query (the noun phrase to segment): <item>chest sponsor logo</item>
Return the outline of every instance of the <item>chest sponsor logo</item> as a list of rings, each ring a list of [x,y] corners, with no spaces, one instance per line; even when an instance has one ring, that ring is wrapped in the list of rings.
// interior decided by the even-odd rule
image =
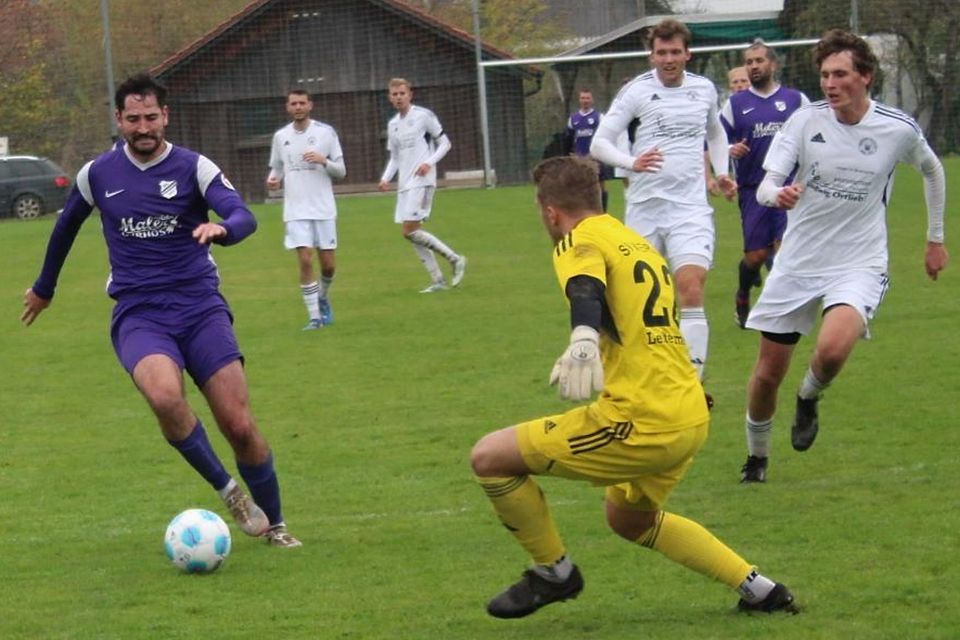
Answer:
[[[158,214],[138,220],[132,217],[120,219],[120,232],[121,236],[129,238],[155,238],[169,236],[174,232],[177,226],[177,215]]]
[[[178,193],[178,186],[175,180],[168,181],[164,180],[159,183],[160,195],[166,199],[173,199]]]
[[[783,123],[779,122],[758,123],[760,122],[754,124],[752,135],[753,139],[774,136],[782,127]]]
[[[814,162],[808,172],[808,178],[805,182],[806,187],[828,198],[852,202],[864,202],[871,190],[873,180],[875,176],[874,172],[857,167],[830,167],[824,170],[819,162]]]

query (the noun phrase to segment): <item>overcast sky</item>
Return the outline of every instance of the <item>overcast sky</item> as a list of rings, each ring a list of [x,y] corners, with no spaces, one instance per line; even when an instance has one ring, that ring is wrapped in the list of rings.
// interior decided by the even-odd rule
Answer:
[[[688,7],[694,9],[706,9],[712,13],[739,13],[761,11],[778,11],[783,9],[783,0],[676,0],[674,6],[679,11],[684,11]]]

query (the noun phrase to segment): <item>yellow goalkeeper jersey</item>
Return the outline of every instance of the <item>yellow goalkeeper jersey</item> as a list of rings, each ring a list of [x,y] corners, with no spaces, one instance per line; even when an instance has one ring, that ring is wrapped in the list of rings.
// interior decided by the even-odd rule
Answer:
[[[585,218],[555,246],[554,265],[562,291],[570,278],[580,275],[593,277],[605,284],[600,343],[605,382],[597,403],[600,412],[613,422],[630,422],[640,432],[666,432],[703,424],[709,417],[702,387],[689,358],[688,349],[679,328],[679,312],[671,273],[665,259],[644,238],[608,214]]]

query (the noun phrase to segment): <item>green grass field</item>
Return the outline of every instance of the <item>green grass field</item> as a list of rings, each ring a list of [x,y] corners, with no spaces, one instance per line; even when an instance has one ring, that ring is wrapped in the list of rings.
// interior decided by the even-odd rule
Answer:
[[[711,335],[708,388],[716,398],[712,436],[668,508],[700,521],[768,574],[791,585],[805,611],[800,616],[746,617],[732,613],[735,594],[605,530],[599,489],[551,478],[542,482],[568,546],[587,581],[581,597],[519,621],[493,620],[483,611],[487,599],[519,576],[526,558],[495,519],[467,464],[471,445],[485,432],[567,407],[545,381],[566,341],[569,325],[530,187],[440,192],[429,227],[471,260],[463,288],[430,296],[417,294],[427,276],[392,220],[393,196],[341,198],[339,272],[332,293],[336,323],[320,332],[300,332],[305,321],[293,255],[283,250],[279,206],[256,207],[261,230],[239,246],[215,250],[247,363],[255,413],[276,454],[289,525],[306,545],[294,551],[272,549],[234,530],[234,551],[221,571],[209,576],[180,575],[163,555],[162,534],[171,516],[194,505],[226,513],[214,494],[163,440],[148,409],[114,358],[108,335],[110,302],[102,291],[108,266],[97,220],[87,222],[66,265],[54,305],[28,330],[18,324],[22,294],[36,276],[53,219],[0,223],[0,639],[321,638],[392,639],[850,638],[956,638],[959,631],[960,440],[957,383],[960,342],[956,337],[960,276],[954,263],[935,284],[924,276],[922,257],[926,223],[920,176],[908,169],[900,175],[889,215],[893,286],[873,326],[874,340],[862,343],[821,404],[822,433],[812,451],[796,455],[788,444],[793,395],[813,342],[802,341],[784,390],[767,485],[740,486],[745,388],[759,338],[734,326],[732,300],[739,254],[739,218],[732,204],[718,204],[719,250],[708,288]],[[960,188],[955,180],[949,192],[948,239],[954,236]],[[193,388],[190,398],[213,434],[213,422]],[[612,182],[614,211],[623,211],[620,187]],[[960,176],[960,160],[947,160],[947,176]],[[214,433],[214,446],[226,454],[226,442]]]

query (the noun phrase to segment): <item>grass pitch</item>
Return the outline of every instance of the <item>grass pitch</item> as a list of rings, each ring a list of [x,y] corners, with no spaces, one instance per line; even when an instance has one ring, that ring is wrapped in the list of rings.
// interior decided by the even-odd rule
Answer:
[[[707,289],[711,336],[708,385],[716,400],[711,438],[667,508],[698,520],[768,574],[791,585],[805,611],[801,616],[747,617],[731,613],[736,594],[606,531],[599,489],[551,478],[542,481],[564,538],[587,580],[581,597],[518,621],[493,620],[484,613],[485,600],[518,577],[527,560],[492,514],[467,465],[470,446],[485,432],[566,407],[546,384],[549,369],[565,345],[569,325],[530,187],[440,192],[429,228],[470,259],[461,289],[420,296],[426,274],[392,220],[393,196],[341,198],[339,270],[332,292],[336,324],[317,332],[300,332],[305,321],[294,256],[283,249],[279,206],[256,207],[261,230],[239,246],[215,249],[247,364],[255,415],[276,452],[287,521],[306,546],[290,551],[271,549],[233,529],[234,549],[223,569],[210,576],[181,575],[164,557],[161,536],[175,513],[197,505],[228,515],[213,493],[162,439],[151,415],[113,355],[108,336],[110,302],[102,292],[108,264],[96,219],[86,223],[65,268],[54,304],[27,330],[18,324],[22,292],[36,276],[53,219],[0,223],[0,372],[0,638],[13,639],[298,638],[616,639],[621,638],[955,638],[960,622],[956,601],[960,587],[960,473],[957,384],[960,347],[955,335],[960,283],[955,263],[934,284],[922,272],[925,222],[921,181],[912,169],[901,172],[889,214],[892,288],[872,327],[874,340],[862,343],[821,404],[822,433],[812,451],[797,455],[788,446],[793,394],[813,344],[802,340],[783,392],[767,485],[740,486],[745,386],[759,338],[732,323],[740,221],[734,205],[718,202],[718,253]],[[190,396],[222,456],[228,451],[197,391]],[[948,195],[948,248],[955,229],[960,190],[954,181]],[[614,212],[623,212],[620,186],[610,182]],[[960,174],[960,160],[947,160],[947,176]]]

